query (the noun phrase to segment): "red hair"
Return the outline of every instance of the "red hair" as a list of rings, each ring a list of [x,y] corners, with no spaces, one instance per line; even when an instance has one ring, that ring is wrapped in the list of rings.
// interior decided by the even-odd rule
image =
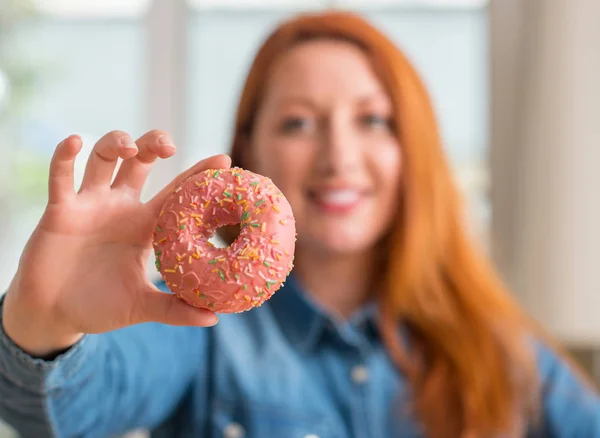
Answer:
[[[386,246],[387,255],[384,291],[378,298],[384,311],[380,318],[383,339],[391,358],[410,379],[414,395],[413,406],[419,419],[431,437],[485,436],[499,433],[516,434],[538,388],[534,354],[529,345],[532,326],[512,300],[486,258],[471,241],[463,221],[461,201],[444,154],[435,116],[428,94],[418,74],[404,54],[384,35],[361,17],[348,12],[325,12],[298,16],[280,25],[264,42],[251,66],[239,104],[231,153],[233,165],[244,167],[245,148],[265,89],[270,68],[280,55],[302,41],[318,38],[337,38],[358,45],[367,55],[393,102],[396,134],[404,154],[403,192],[400,211]],[[405,347],[397,332],[401,322],[408,330],[410,347]]]

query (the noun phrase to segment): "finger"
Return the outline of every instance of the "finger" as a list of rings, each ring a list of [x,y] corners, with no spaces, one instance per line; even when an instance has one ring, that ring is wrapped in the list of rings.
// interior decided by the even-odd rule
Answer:
[[[75,135],[71,135],[58,144],[52,157],[49,169],[49,203],[59,203],[69,199],[75,196],[74,187],[74,165],[76,156],[80,152],[82,145],[81,137]]]
[[[81,187],[81,190],[96,190],[100,188],[109,188],[112,178],[115,169],[119,158],[126,159],[133,157],[138,153],[137,147],[130,136],[122,131],[112,131],[102,137],[95,145],[88,160]]]
[[[214,325],[218,322],[218,318],[216,314],[208,310],[194,307],[177,298],[174,294],[152,290],[148,292],[140,294],[139,300],[136,304],[136,308],[133,314],[134,319],[133,324],[147,322],[157,322],[170,325],[179,326],[198,326],[209,327]]]
[[[113,188],[121,188],[125,186],[132,188],[135,192],[140,193],[146,181],[153,164],[158,157],[163,158],[167,158],[173,155],[177,151],[170,136],[166,132],[158,130],[154,130],[145,134],[136,141],[138,149],[138,154],[134,157],[122,163],[113,183]]]
[[[199,162],[179,175],[169,184],[164,188],[153,198],[148,203],[157,214],[162,207],[166,199],[181,182],[194,175],[208,169],[228,169],[231,165],[231,158],[223,154],[213,156]]]

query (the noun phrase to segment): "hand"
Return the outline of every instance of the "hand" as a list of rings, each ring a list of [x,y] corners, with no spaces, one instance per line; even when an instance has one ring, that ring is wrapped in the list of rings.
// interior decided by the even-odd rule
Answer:
[[[158,158],[168,158],[176,152],[169,135],[160,131],[150,131],[134,142],[125,132],[113,131],[102,137],[94,147],[88,160],[80,191],[74,192],[74,161],[82,146],[79,136],[70,136],[57,146],[50,165],[49,200],[43,216],[29,240],[21,257],[18,270],[7,293],[3,316],[5,331],[19,346],[32,354],[45,355],[73,344],[85,333],[100,333],[139,323],[152,321],[175,325],[212,326],[218,321],[216,315],[209,311],[192,307],[170,294],[158,291],[147,278],[146,265],[152,246],[152,232],[164,200],[181,180],[209,168],[229,168],[231,159],[223,155],[212,157],[198,163],[180,175],[149,202],[140,203],[140,194],[154,161]],[[119,156],[123,161],[118,172],[114,175]]]

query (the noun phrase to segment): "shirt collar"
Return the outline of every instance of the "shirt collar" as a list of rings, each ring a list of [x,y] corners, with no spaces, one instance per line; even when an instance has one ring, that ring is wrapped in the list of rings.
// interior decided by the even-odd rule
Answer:
[[[377,318],[378,308],[376,303],[372,302],[357,311],[347,321],[339,322],[317,303],[301,285],[296,277],[292,272],[280,290],[276,292],[269,301],[281,329],[294,345],[304,351],[308,351],[316,347],[327,329],[337,329],[342,332],[342,325],[351,324],[357,326],[362,326],[374,336],[377,332]]]

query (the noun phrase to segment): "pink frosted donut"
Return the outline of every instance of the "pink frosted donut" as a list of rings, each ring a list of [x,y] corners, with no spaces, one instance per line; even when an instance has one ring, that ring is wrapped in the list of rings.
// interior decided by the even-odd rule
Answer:
[[[259,306],[273,295],[281,286],[292,269],[296,237],[295,222],[290,204],[270,179],[240,168],[205,171],[186,180],[168,197],[159,216],[154,235],[154,247],[157,269],[171,291],[191,305],[208,309],[218,313],[237,313]],[[227,248],[217,248],[208,240],[220,226],[241,224],[240,236]]]

